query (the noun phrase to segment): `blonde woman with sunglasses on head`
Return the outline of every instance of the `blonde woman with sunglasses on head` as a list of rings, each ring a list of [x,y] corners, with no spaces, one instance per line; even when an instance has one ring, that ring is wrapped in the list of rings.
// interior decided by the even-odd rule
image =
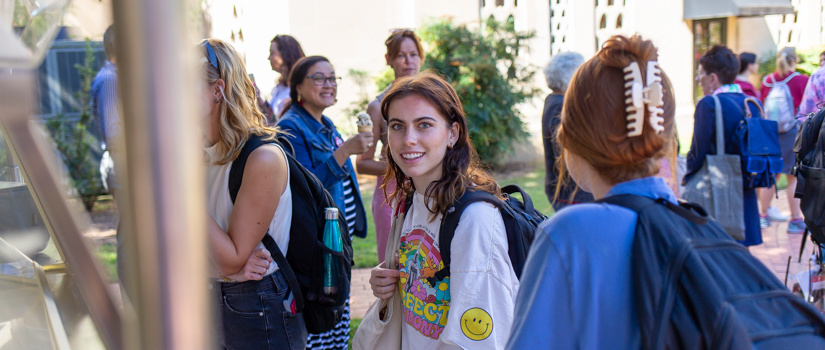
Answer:
[[[228,181],[230,167],[249,137],[255,135],[273,138],[278,134],[278,130],[266,126],[256,104],[255,89],[238,54],[231,45],[217,39],[207,39],[200,43],[200,70],[202,81],[200,96],[205,109],[204,128],[204,150],[208,158],[207,175],[207,209],[211,218],[208,223],[208,232],[213,262],[217,268],[216,279],[210,287],[213,293],[219,322],[218,335],[219,346],[228,349],[305,349],[306,331],[302,315],[292,313],[287,302],[290,292],[285,277],[261,243],[263,236],[269,233],[285,255],[288,247],[292,212],[292,194],[289,184],[289,173],[284,150],[275,144],[264,145],[251,152],[245,166],[241,185],[234,203],[229,194]]]

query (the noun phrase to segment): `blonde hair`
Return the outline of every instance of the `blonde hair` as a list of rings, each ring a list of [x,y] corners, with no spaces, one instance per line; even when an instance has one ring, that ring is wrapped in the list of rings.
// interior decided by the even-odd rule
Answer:
[[[203,40],[198,44],[202,54],[200,61],[202,77],[211,85],[219,79],[223,79],[226,88],[221,92],[223,102],[220,107],[219,126],[219,139],[217,143],[216,152],[218,156],[214,164],[225,164],[235,159],[250,135],[269,135],[268,139],[273,139],[280,133],[279,129],[267,126],[264,121],[265,117],[258,108],[256,101],[255,87],[248,75],[245,66],[236,50],[229,44],[221,40],[212,38]],[[220,72],[209,62],[207,48],[204,43],[208,41],[214,52]]]
[[[778,73],[782,76],[791,73],[791,67],[795,65],[798,61],[798,57],[794,47],[785,47],[778,52],[776,62],[776,68]]]

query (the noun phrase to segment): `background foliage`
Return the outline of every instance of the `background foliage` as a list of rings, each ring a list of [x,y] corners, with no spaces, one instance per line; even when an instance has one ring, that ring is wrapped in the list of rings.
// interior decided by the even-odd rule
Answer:
[[[426,25],[419,33],[427,49],[424,69],[432,68],[447,79],[457,91],[468,118],[469,135],[475,146],[483,163],[497,166],[512,150],[515,143],[526,139],[528,134],[517,106],[533,98],[541,91],[530,84],[537,69],[520,63],[518,55],[523,43],[534,36],[533,32],[516,32],[513,21],[499,22],[491,18],[485,24],[483,31],[472,30],[463,25],[456,25],[449,19],[441,19]]]
[[[95,61],[95,55],[91,45],[91,41],[86,39],[86,52],[83,65],[75,65],[81,76],[81,88],[77,96],[78,101],[81,109],[79,119],[71,120],[61,114],[47,121],[46,125],[55,143],[57,149],[62,156],[72,182],[78,195],[82,200],[87,210],[91,210],[97,197],[103,190],[99,169],[90,150],[95,143],[99,142],[93,135],[90,128],[95,127],[89,104],[91,85],[96,72],[92,67]]]

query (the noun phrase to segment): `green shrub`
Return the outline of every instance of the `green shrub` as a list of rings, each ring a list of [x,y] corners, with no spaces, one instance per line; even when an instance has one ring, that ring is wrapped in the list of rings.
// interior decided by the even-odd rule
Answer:
[[[525,41],[533,37],[534,33],[517,32],[512,21],[502,23],[491,18],[486,22],[483,32],[472,30],[463,25],[456,25],[449,19],[441,19],[426,25],[420,33],[428,49],[423,67],[433,69],[445,77],[457,91],[468,119],[469,135],[483,162],[489,165],[498,165],[512,150],[515,143],[526,139],[527,135],[522,115],[517,106],[535,97],[541,91],[531,85],[536,70],[519,62],[518,53]]]
[[[95,60],[95,56],[89,39],[86,39],[86,53],[83,65],[75,65],[81,76],[81,88],[77,95],[79,104],[81,109],[79,119],[73,121],[63,115],[59,115],[47,121],[46,125],[53,139],[58,150],[63,157],[68,172],[77,193],[87,210],[91,211],[97,196],[103,190],[98,166],[90,151],[95,144],[99,142],[88,129],[93,127],[93,120],[89,105],[89,91],[96,72],[92,67]]]

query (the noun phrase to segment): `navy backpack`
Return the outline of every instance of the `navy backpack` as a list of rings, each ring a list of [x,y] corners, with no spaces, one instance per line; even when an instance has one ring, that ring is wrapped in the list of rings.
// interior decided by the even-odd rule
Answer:
[[[746,248],[732,239],[716,221],[710,218],[702,208],[694,204],[683,202],[677,205],[666,200],[627,194],[607,197],[597,201],[621,206],[635,211],[638,215],[631,254],[633,270],[634,294],[643,349],[825,349],[825,319],[820,311],[789,291],[776,276],[748,252]]]

